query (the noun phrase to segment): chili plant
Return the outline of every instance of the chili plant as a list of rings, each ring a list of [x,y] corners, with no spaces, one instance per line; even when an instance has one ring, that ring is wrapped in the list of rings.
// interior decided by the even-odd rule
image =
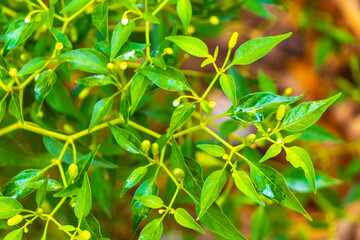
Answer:
[[[284,151],[291,166],[302,170],[312,191],[316,192],[315,170],[307,150],[291,144],[300,136],[302,131],[313,125],[340,94],[335,95],[324,100],[299,103],[303,96],[277,95],[266,91],[243,95],[239,91],[242,87],[229,72],[237,66],[250,64],[265,56],[276,45],[290,37],[291,33],[252,39],[237,47],[238,33],[233,33],[229,41],[225,60],[220,64],[218,60],[219,47],[209,50],[205,42],[193,36],[191,0],[138,2],[133,0],[111,1],[62,1],[51,0],[46,5],[42,0],[32,1],[25,0],[18,13],[4,6],[3,12],[13,17],[5,25],[3,53],[0,59],[1,73],[0,112],[2,145],[13,139],[27,139],[26,146],[37,150],[39,157],[30,157],[19,160],[16,154],[7,156],[3,163],[28,161],[36,167],[25,169],[9,180],[0,198],[0,216],[2,228],[11,229],[4,239],[20,239],[36,221],[43,222],[42,240],[47,238],[49,225],[55,225],[63,239],[110,239],[102,236],[99,223],[91,212],[93,195],[109,216],[113,212],[104,194],[110,191],[108,183],[110,169],[121,168],[132,158],[134,164],[116,198],[131,197],[128,202],[132,218],[132,233],[136,233],[141,222],[146,222],[139,234],[139,239],[161,239],[164,219],[172,219],[181,226],[205,234],[212,232],[227,239],[246,239],[221,209],[219,197],[225,185],[233,181],[238,189],[259,207],[253,222],[254,228],[263,214],[263,207],[270,200],[299,213],[311,221],[311,217],[288,187],[282,174],[264,162]],[[212,65],[215,71],[212,79],[204,91],[187,80],[194,73],[180,68],[185,59],[184,53],[203,60],[201,67]],[[147,106],[159,104],[154,97],[154,92],[173,92],[170,96],[168,129],[158,130],[148,121],[154,115],[146,114]],[[216,122],[217,118],[229,118],[242,123],[246,129],[254,125],[258,131],[243,138],[227,130],[219,133]],[[203,176],[202,166],[194,160],[191,151],[195,147],[221,160],[221,167]],[[217,102],[209,98],[209,94],[218,84],[233,106],[219,115],[212,114]],[[270,146],[260,160],[250,158],[243,152],[250,147],[263,146],[268,142]],[[208,134],[214,141],[194,144],[191,137],[195,133]],[[71,209],[75,218],[59,219],[59,213]],[[27,208],[20,200],[28,196],[36,205]],[[159,36],[159,26],[170,29],[167,35]],[[157,187],[166,174],[168,181],[167,187]],[[210,23],[219,24],[221,19],[212,15]],[[43,204],[50,200],[57,203],[49,208]],[[153,218],[147,218],[152,209],[157,209]],[[31,138],[22,134],[31,132]],[[106,156],[116,156],[107,161]],[[144,32],[143,38],[137,36]]]

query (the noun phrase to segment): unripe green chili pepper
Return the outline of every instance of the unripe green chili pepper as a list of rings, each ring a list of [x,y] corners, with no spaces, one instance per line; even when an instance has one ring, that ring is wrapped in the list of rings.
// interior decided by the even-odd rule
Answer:
[[[175,177],[178,181],[183,181],[185,178],[185,172],[181,169],[179,168],[175,168],[173,171],[173,173]]]
[[[151,147],[152,154],[157,155],[159,152],[159,147],[158,143],[153,143]]]
[[[78,175],[78,168],[76,164],[71,164],[68,169],[69,177],[70,175],[71,179],[75,179]]]
[[[233,49],[235,46],[237,42],[238,38],[238,32],[234,32],[231,37],[228,43],[228,47],[229,49]]]
[[[286,111],[286,106],[282,104],[282,106],[281,104],[277,110],[276,117],[276,118],[279,122],[280,121],[284,118]]]
[[[256,139],[256,135],[254,134],[249,134],[245,139],[245,143],[247,146],[251,146],[255,141]]]
[[[23,216],[21,215],[17,215],[8,219],[7,224],[10,226],[14,226],[18,224],[23,220]]]
[[[146,153],[150,150],[151,146],[151,142],[149,140],[145,140],[141,143],[141,147],[142,151]]]

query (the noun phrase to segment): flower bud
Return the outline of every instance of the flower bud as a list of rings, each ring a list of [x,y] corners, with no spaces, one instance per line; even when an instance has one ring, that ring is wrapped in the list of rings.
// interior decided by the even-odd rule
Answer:
[[[28,14],[24,20],[25,23],[30,23],[31,19],[31,15],[29,13],[29,16]]]
[[[187,30],[187,34],[190,35],[194,34],[196,30],[194,26],[192,25],[190,25]]]
[[[160,214],[162,214],[166,211],[163,209],[159,209],[158,212]]]
[[[59,51],[62,50],[64,46],[63,47],[63,43],[59,42],[58,41],[55,45],[55,49]]]
[[[7,224],[10,226],[14,226],[18,224],[23,220],[23,216],[21,215],[17,215],[8,219]]]
[[[70,165],[68,169],[68,173],[71,178],[71,179],[75,179],[78,175],[78,169],[77,165],[73,163],[73,164]]]
[[[290,96],[292,92],[292,89],[293,88],[289,87],[285,89],[283,93],[283,96]]]
[[[227,160],[229,157],[229,155],[227,154],[225,154],[221,157],[225,160]]]
[[[185,179],[185,173],[182,169],[178,168],[175,168],[173,171],[173,173],[176,179],[181,182],[182,181]]]
[[[12,77],[16,77],[17,75],[17,69],[15,68],[10,68],[9,73],[10,76]]]
[[[276,118],[279,122],[280,121],[284,118],[286,111],[286,106],[282,104],[282,106],[281,104],[277,110],[276,114]]]
[[[152,154],[157,155],[159,152],[159,147],[158,143],[153,143],[151,147]]]
[[[107,65],[107,69],[110,70],[111,70],[115,69],[115,65],[112,63],[108,63]]]
[[[164,49],[164,53],[167,55],[172,55],[173,53],[173,49],[169,47]]]
[[[210,108],[212,109],[216,107],[216,102],[212,101],[210,101],[209,104]]]
[[[142,140],[141,147],[142,151],[146,153],[150,150],[151,146],[151,142],[148,140],[144,140],[143,142]]]
[[[210,24],[214,25],[218,25],[220,23],[220,19],[216,16],[211,16],[209,19]]]
[[[24,227],[24,233],[28,234],[26,233],[28,233],[28,228],[26,227]]]
[[[234,170],[232,173],[232,177],[235,178],[236,176],[236,174]]]
[[[43,215],[44,212],[42,208],[37,208],[36,211],[36,215],[40,216]]]
[[[238,32],[234,32],[231,37],[228,43],[228,47],[229,49],[233,49],[237,43],[238,37]]]
[[[122,71],[123,69],[123,71],[127,69],[127,63],[125,62],[120,62],[119,66]]]
[[[82,240],[89,240],[91,237],[91,235],[89,231],[85,230],[83,231],[79,234],[79,238],[77,239]]]
[[[173,106],[176,107],[180,104],[181,99],[179,98],[175,99],[173,102]]]
[[[245,138],[245,142],[246,146],[250,146],[254,143],[256,139],[256,135],[254,134],[250,134]]]

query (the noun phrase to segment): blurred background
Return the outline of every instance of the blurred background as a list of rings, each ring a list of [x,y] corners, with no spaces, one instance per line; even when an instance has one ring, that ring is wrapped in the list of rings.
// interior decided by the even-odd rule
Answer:
[[[296,143],[310,152],[317,174],[318,193],[313,194],[304,179],[292,179],[290,172],[295,170],[285,161],[285,155],[281,154],[267,163],[283,173],[290,188],[295,192],[314,221],[310,222],[300,215],[269,201],[261,220],[264,226],[258,238],[250,233],[255,230],[250,227],[257,205],[240,193],[232,183],[226,188],[218,202],[232,221],[246,237],[254,239],[304,239],[327,240],[333,239],[350,240],[360,239],[360,78],[360,0],[221,0],[192,0],[193,17],[188,34],[203,39],[212,53],[216,46],[220,47],[218,62],[222,63],[226,55],[228,40],[233,32],[239,32],[238,45],[252,38],[275,35],[292,32],[292,36],[277,46],[265,57],[249,66],[243,66],[229,70],[238,84],[239,95],[262,91],[295,96],[305,94],[304,100],[311,101],[323,99],[342,91],[342,97],[327,110],[316,126],[307,129]],[[131,239],[131,222],[130,205],[134,189],[120,199],[119,194],[129,172],[139,165],[139,160],[127,154],[115,144],[111,136],[98,132],[94,137],[103,143],[101,149],[104,158],[120,165],[117,169],[94,169],[91,174],[94,202],[92,212],[100,222],[103,235],[112,239]],[[39,168],[43,166],[39,159],[51,158],[42,144],[35,147],[28,143],[42,142],[41,136],[23,132],[17,132],[0,138],[0,189],[4,188],[8,180],[22,170],[28,168]],[[160,133],[167,128],[176,94],[156,90],[146,95],[142,103],[143,109],[134,116],[137,121],[144,122]],[[204,91],[215,73],[211,66],[200,68],[202,60],[181,54],[177,66],[183,70],[193,88],[200,92]],[[100,39],[91,29],[91,8],[71,27],[71,41],[75,47],[93,47]],[[0,5],[0,46],[3,46],[5,31],[11,18],[11,11],[28,13],[26,1],[1,0]],[[173,219],[167,218],[162,239],[223,239],[209,232],[205,237],[177,226]],[[256,131],[252,128],[246,129],[240,123],[225,119],[219,119],[218,124],[225,138],[232,130],[242,137]],[[152,41],[155,46],[170,32],[171,14],[158,16],[163,23],[152,28]],[[33,57],[51,52],[36,50],[50,38],[39,32],[36,39],[28,40],[34,54],[23,59],[15,53],[11,57],[24,64]],[[218,86],[207,98],[217,102],[214,114],[224,113],[232,104]],[[219,167],[219,160],[193,149],[190,154],[201,163],[206,173]],[[71,76],[62,76],[67,90],[75,102],[83,87],[73,82],[82,73],[76,72]],[[70,207],[66,206],[57,216],[62,224],[76,222]],[[43,221],[28,227],[31,234],[25,235],[23,239],[39,239],[42,233]],[[121,5],[116,10],[112,9],[109,14],[110,30],[114,28],[125,10]],[[245,154],[252,158],[258,158],[266,152],[267,146],[259,146],[254,149],[245,149]],[[51,119],[58,129],[66,130],[64,122],[77,122],[69,116]],[[131,39],[136,42],[144,42],[143,36],[144,26],[138,25]],[[65,239],[54,226],[50,226],[48,239]],[[183,195],[177,204],[194,211],[192,202]],[[165,173],[163,180],[158,182],[161,196],[168,186]],[[49,210],[56,205],[57,200],[50,197],[43,208]],[[31,197],[21,200],[30,209],[34,204]],[[194,134],[190,142],[204,141],[204,136]],[[86,139],[83,147],[94,144],[95,139]],[[174,12],[174,5],[169,5],[164,11]],[[140,63],[129,63],[129,68],[135,68]],[[56,179],[58,173],[54,171],[50,175]],[[5,120],[0,127],[7,125],[11,121]],[[184,144],[190,139],[179,139]],[[33,122],[41,123],[33,116]],[[90,99],[86,104],[95,104]],[[0,230],[1,237],[6,231]],[[98,95],[93,90],[90,95]],[[157,1],[149,1],[155,5]],[[140,230],[135,233],[136,238]]]

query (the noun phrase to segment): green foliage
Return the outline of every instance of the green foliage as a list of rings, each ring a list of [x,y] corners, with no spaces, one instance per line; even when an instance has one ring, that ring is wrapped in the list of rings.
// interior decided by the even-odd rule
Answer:
[[[251,239],[263,239],[269,232],[269,218],[267,210],[272,208],[270,200],[297,212],[312,220],[296,196],[291,191],[307,193],[339,184],[338,180],[316,173],[310,156],[304,148],[288,145],[297,143],[298,139],[316,141],[340,141],[337,137],[314,124],[341,94],[316,102],[306,102],[294,106],[303,96],[279,95],[274,82],[261,71],[259,75],[259,92],[251,93],[243,77],[235,66],[253,63],[263,57],[278,44],[290,37],[291,33],[275,36],[252,39],[239,46],[230,61],[239,33],[234,33],[228,45],[227,56],[221,68],[218,64],[219,46],[212,50],[201,38],[201,33],[193,37],[191,31],[206,14],[221,6],[216,3],[201,3],[188,0],[168,1],[84,1],[51,1],[47,4],[40,0],[35,2],[26,1],[5,25],[0,38],[4,43],[0,64],[0,135],[0,160],[2,167],[20,165],[17,175],[3,175],[9,180],[0,195],[0,227],[12,230],[3,238],[20,240],[34,221],[44,222],[41,240],[51,239],[48,224],[55,224],[62,236],[52,235],[64,239],[109,239],[103,237],[111,234],[95,216],[102,215],[93,209],[99,207],[110,219],[125,214],[114,206],[120,201],[126,202],[132,218],[132,233],[140,239],[159,240],[171,221],[198,234],[213,233],[224,239],[246,239],[232,222],[234,216],[228,196],[234,183],[250,204],[261,205],[251,219]],[[194,75],[204,76],[202,72],[184,70],[180,65],[190,56],[205,58],[200,67],[212,64],[215,69],[213,79],[203,93]],[[241,6],[266,17],[271,17],[260,1],[240,1],[218,16],[209,16],[209,22],[215,26],[230,19]],[[216,87],[230,99],[233,107],[213,117],[216,103],[207,96]],[[279,156],[283,148],[286,158],[297,172],[287,171],[285,176],[263,162]],[[4,221],[19,215],[26,220],[17,224],[19,229]],[[254,132],[243,138],[234,133],[240,127]],[[250,147],[264,147],[267,143],[271,144],[263,156]],[[221,117],[228,118],[218,129],[214,121]],[[156,127],[155,120],[161,118],[166,126]],[[205,161],[198,160],[198,153],[207,155]],[[213,158],[217,169],[208,166]],[[338,31],[337,38],[342,38]]]

